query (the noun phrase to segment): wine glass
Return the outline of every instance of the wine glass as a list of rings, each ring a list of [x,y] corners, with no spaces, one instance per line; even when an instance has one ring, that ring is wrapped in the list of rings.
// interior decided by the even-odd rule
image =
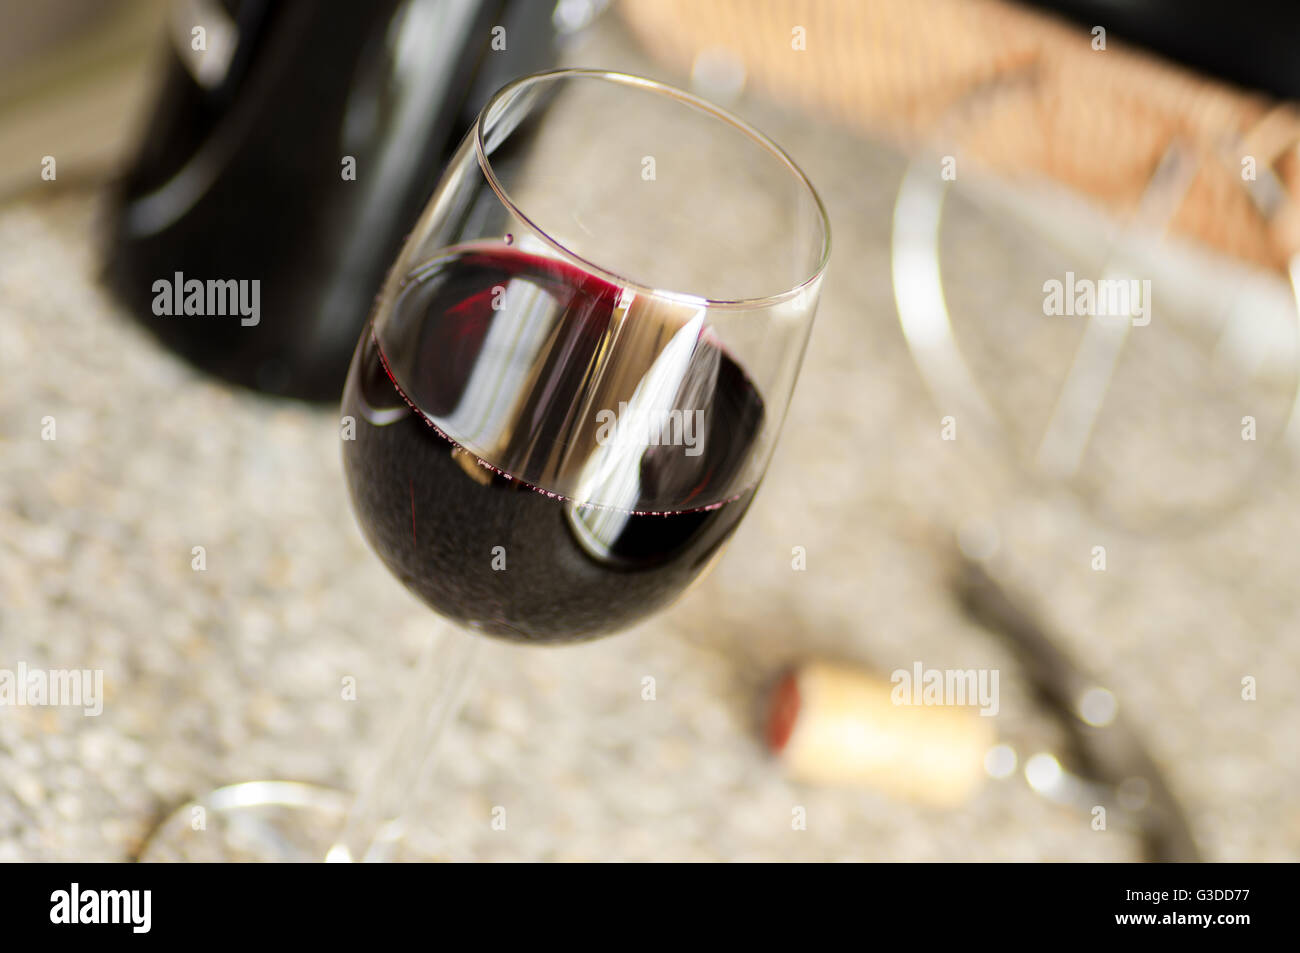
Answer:
[[[654,81],[601,70],[558,70],[507,84],[488,103],[454,157],[391,270],[355,354],[343,396],[343,462],[354,510],[368,542],[397,579],[451,625],[429,648],[388,748],[332,838],[328,860],[385,859],[405,834],[409,794],[426,787],[438,739],[456,712],[482,634],[533,646],[572,643],[627,628],[672,602],[708,569],[749,507],[774,447],[804,353],[829,253],[827,214],[807,178],[780,148],[742,121],[691,95]],[[244,854],[258,855],[270,823],[278,851],[290,842],[284,812],[339,812],[339,798],[283,781],[224,788],[215,812],[243,831]],[[278,819],[244,824],[245,813],[272,805]]]

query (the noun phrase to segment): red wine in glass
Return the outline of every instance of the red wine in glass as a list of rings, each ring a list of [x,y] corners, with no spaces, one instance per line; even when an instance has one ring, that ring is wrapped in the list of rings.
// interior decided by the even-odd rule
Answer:
[[[343,459],[354,511],[369,542],[391,571],[447,624],[427,645],[389,740],[348,809],[332,793],[289,781],[229,785],[173,813],[156,845],[193,844],[190,820],[198,805],[240,837],[203,839],[257,859],[379,860],[444,853],[421,831],[439,743],[465,696],[480,640],[459,629],[556,646],[642,623],[701,577],[744,516],[775,446],[804,355],[829,255],[829,219],[809,180],[781,148],[740,119],[680,89],[607,70],[557,70],[510,82],[487,101],[407,235],[354,352],[341,410]]]
[[[699,575],[736,527],[754,495],[743,474],[764,420],[764,402],[742,369],[708,333],[698,334],[678,310],[628,307],[623,290],[575,266],[497,243],[452,249],[406,275],[382,332],[363,334],[346,386],[342,413],[354,420],[355,438],[343,440],[345,472],[360,525],[375,551],[408,588],[441,614],[487,634],[537,643],[579,640],[625,628],[674,599]]]

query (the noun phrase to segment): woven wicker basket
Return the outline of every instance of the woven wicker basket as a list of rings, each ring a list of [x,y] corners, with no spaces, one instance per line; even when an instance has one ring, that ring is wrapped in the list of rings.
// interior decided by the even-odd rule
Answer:
[[[1098,50],[1093,30],[996,0],[623,0],[621,14],[649,50],[688,72],[699,54],[725,54],[743,63],[748,83],[772,98],[912,144],[921,142],[1004,175],[1047,176],[1097,200],[1119,217],[1131,216],[1164,156],[1175,146],[1191,154],[1197,173],[1168,227],[1232,256],[1280,269],[1300,247],[1300,166],[1294,151],[1300,139],[1300,111],[1195,74],[1110,39]],[[1256,179],[1246,177],[1253,161]]]

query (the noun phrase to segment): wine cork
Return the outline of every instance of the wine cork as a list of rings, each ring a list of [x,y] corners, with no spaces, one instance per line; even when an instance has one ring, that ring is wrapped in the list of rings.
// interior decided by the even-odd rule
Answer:
[[[812,784],[870,787],[899,798],[936,806],[956,806],[974,795],[984,776],[984,757],[995,741],[993,721],[973,708],[894,704],[892,684],[878,676],[847,666],[814,661],[785,674],[774,690],[767,726],[768,744],[780,757],[791,779]]]

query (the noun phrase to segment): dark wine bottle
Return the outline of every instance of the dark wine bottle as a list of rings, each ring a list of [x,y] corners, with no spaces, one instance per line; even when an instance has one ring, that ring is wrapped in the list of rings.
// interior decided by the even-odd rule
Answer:
[[[177,4],[198,21],[191,24],[178,12],[161,94],[136,160],[116,189],[110,207],[106,280],[128,310],[162,342],[202,369],[240,386],[308,400],[337,400],[351,355],[374,296],[448,158],[490,94],[510,80],[553,64],[556,44],[550,4],[518,0],[386,0],[333,4],[263,0],[215,0],[205,4]]]

